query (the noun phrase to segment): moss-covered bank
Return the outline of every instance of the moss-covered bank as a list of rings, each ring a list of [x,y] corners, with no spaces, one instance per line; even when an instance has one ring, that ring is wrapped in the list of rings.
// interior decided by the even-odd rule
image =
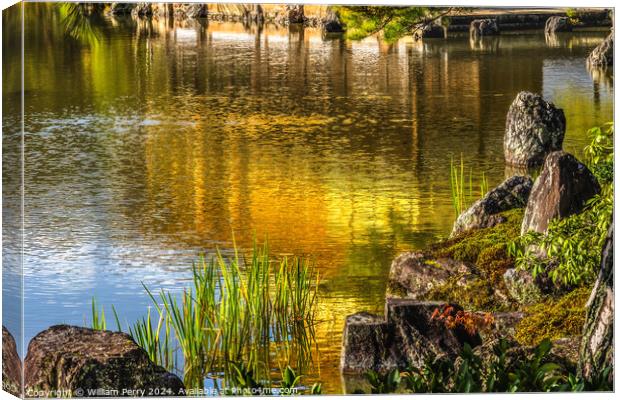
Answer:
[[[438,258],[443,257],[474,264],[478,272],[478,278],[464,286],[457,283],[461,277],[456,276],[445,284],[435,288],[426,296],[428,300],[437,300],[460,303],[466,309],[475,310],[496,311],[514,309],[515,305],[507,296],[502,277],[506,270],[514,267],[514,259],[507,254],[507,244],[519,237],[521,221],[523,216],[523,209],[516,209],[501,213],[507,220],[493,227],[468,231],[454,238],[431,245],[429,250],[433,256]]]

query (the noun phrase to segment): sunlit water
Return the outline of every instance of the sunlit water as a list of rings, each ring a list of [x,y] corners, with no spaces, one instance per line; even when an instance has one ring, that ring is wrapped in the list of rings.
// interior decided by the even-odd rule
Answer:
[[[353,43],[309,29],[244,28],[242,24],[210,23],[168,24],[156,21],[104,20],[99,43],[83,43],[64,37],[58,18],[46,8],[26,6],[25,75],[25,246],[24,251],[25,341],[54,323],[88,323],[92,296],[107,307],[114,305],[125,323],[144,316],[150,302],[141,285],[180,291],[189,284],[191,263],[199,253],[231,248],[233,235],[240,248],[251,248],[253,238],[268,239],[273,253],[306,255],[313,259],[322,276],[317,333],[320,368],[311,374],[330,392],[341,391],[338,366],[344,316],[361,310],[381,311],[390,261],[401,251],[417,249],[449,233],[455,216],[451,203],[449,181],[450,159],[463,157],[466,166],[485,173],[491,186],[505,178],[502,144],[506,111],[520,90],[537,91],[564,110],[567,120],[566,149],[577,153],[587,142],[586,129],[613,119],[613,96],[610,76],[594,76],[586,69],[585,57],[605,36],[605,32],[577,32],[546,40],[541,32],[509,34],[472,44],[466,36],[418,43],[403,41],[390,46],[373,39]],[[13,48],[4,59],[4,117],[5,313],[5,325],[18,329],[14,291],[19,283],[15,278],[16,244],[7,230],[19,228],[19,180],[15,168],[19,155],[19,48]]]

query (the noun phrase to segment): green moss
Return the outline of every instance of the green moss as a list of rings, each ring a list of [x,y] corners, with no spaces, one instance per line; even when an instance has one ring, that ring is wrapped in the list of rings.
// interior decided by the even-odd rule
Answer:
[[[591,288],[584,287],[576,289],[560,298],[552,299],[542,303],[537,304],[526,309],[527,315],[516,327],[515,337],[518,342],[525,345],[536,345],[546,338],[553,340],[561,338],[581,335],[585,319],[585,305],[591,292]]]
[[[493,287],[486,280],[478,279],[465,285],[460,285],[457,283],[460,277],[455,277],[444,284],[431,289],[425,298],[429,300],[439,300],[451,303],[456,303],[470,310],[494,310],[498,308],[497,300],[495,296]]]
[[[465,232],[456,237],[432,246],[432,251],[436,257],[449,257],[460,261],[477,263],[481,254],[487,249],[494,248],[496,252],[500,248],[505,249],[506,244],[520,236],[520,231],[523,214],[523,209],[516,209],[499,214],[508,219],[504,222],[493,227]]]
[[[493,227],[470,231],[445,241],[434,244],[430,248],[432,257],[439,258],[445,257],[474,264],[480,274],[480,278],[464,286],[457,284],[458,277],[451,280],[445,284],[435,288],[425,297],[430,300],[437,300],[454,301],[469,309],[484,310],[497,310],[507,308],[506,301],[498,299],[496,293],[500,291],[505,291],[502,276],[507,269],[514,267],[514,259],[508,255],[506,248],[508,243],[519,237],[523,213],[523,209],[516,209],[500,214],[505,217],[506,221]]]

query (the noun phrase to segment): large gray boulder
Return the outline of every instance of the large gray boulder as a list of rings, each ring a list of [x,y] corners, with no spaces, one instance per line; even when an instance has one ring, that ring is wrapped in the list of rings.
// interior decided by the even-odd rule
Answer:
[[[450,280],[457,278],[457,285],[465,286],[476,278],[476,274],[475,265],[446,258],[435,259],[421,252],[408,252],[400,255],[392,262],[388,279],[389,293],[412,299],[422,300],[432,289],[445,284]]]
[[[102,331],[67,325],[57,325],[49,328],[35,336],[30,342],[25,362],[25,388],[27,397],[52,397],[59,391],[65,391],[78,397],[111,395],[117,396],[138,395],[144,390],[144,395],[174,396],[183,394],[184,386],[180,379],[152,362],[145,351],[137,345],[129,335],[121,332]]]
[[[587,310],[580,350],[578,373],[589,382],[593,380],[607,368],[611,369],[608,379],[608,384],[613,384],[614,376],[614,334],[613,330],[614,318],[614,271],[613,261],[614,230],[613,218],[602,253],[601,268],[598,277],[587,304]]]
[[[474,347],[482,343],[478,333],[470,334],[460,325],[453,328],[447,328],[444,322],[433,318],[434,311],[442,308],[445,303],[431,302],[420,302],[413,300],[393,299],[387,298],[385,316],[381,317],[366,313],[358,313],[347,317],[343,337],[341,360],[341,369],[343,373],[363,373],[370,370],[385,372],[394,368],[421,367],[428,357],[447,357],[454,360],[462,349],[464,342]],[[462,309],[457,305],[449,305],[453,308],[449,315],[453,316]]]
[[[546,232],[550,221],[555,218],[564,218],[582,211],[586,201],[600,192],[600,186],[594,176],[587,167],[570,154],[563,151],[557,151],[548,155],[541,172],[534,184],[524,214],[521,230],[522,235],[529,231],[542,233]]]
[[[568,32],[572,31],[573,26],[572,25],[569,18],[564,16],[553,16],[548,18],[545,24],[545,28],[544,30],[546,34],[553,34],[557,32]]]
[[[528,92],[520,92],[511,105],[507,114],[504,141],[505,160],[509,164],[528,167],[539,166],[544,160],[546,155],[552,151],[561,150],[565,132],[566,122],[563,110],[555,107],[555,105],[544,100],[540,95]]]
[[[514,176],[507,179],[501,184],[487,193],[459,216],[453,226],[451,237],[470,230],[491,227],[506,221],[506,218],[498,214],[512,209],[524,207],[527,203],[533,183],[530,177],[522,176]]]
[[[496,19],[477,19],[470,22],[470,36],[476,37],[487,36],[495,36],[500,34],[499,26]]]
[[[592,51],[588,57],[587,62],[588,66],[595,68],[602,68],[610,66],[613,66],[614,38],[613,30],[612,33],[600,44]]]
[[[16,343],[11,333],[2,325],[2,388],[7,392],[19,397],[22,397],[22,363],[17,351]]]

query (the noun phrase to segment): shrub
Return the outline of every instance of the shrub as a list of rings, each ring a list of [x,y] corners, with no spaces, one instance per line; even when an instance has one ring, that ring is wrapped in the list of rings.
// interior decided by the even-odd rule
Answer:
[[[601,183],[602,189],[600,194],[589,200],[581,213],[562,219],[551,220],[546,233],[529,232],[508,245],[510,255],[515,257],[517,267],[531,272],[534,277],[542,273],[547,273],[554,283],[569,286],[582,286],[593,282],[599,267],[601,251],[612,216],[613,204],[613,124],[607,124],[602,128],[592,128],[588,133],[592,141],[584,150],[585,162]]]
[[[500,339],[493,347],[489,357],[483,357],[475,352],[469,345],[465,344],[460,355],[454,362],[444,357],[427,359],[421,367],[408,367],[404,373],[404,380],[407,390],[414,393],[464,393],[487,392],[544,392],[602,390],[611,390],[605,379],[611,371],[601,371],[600,375],[591,382],[586,382],[557,363],[549,362],[549,355],[553,345],[547,338],[531,350],[518,347],[504,339]],[[371,387],[382,389],[381,394],[395,391],[399,384],[386,385],[387,381],[400,383],[400,372],[396,369],[383,376],[373,372],[366,373],[368,378],[372,378]]]

